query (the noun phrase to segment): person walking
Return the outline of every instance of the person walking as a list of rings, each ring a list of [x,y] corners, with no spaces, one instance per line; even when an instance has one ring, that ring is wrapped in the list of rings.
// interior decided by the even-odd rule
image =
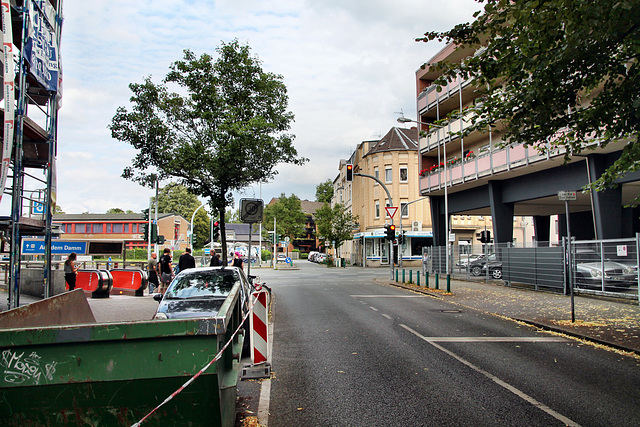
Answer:
[[[172,261],[169,248],[165,248],[162,255],[159,260],[161,277],[160,276],[160,281],[159,292],[163,294],[165,293],[171,281],[172,277]]]
[[[241,254],[239,252],[235,252],[232,262],[232,266],[241,268],[242,270],[243,266],[243,262]]]
[[[158,267],[157,255],[155,252],[151,252],[151,257],[148,261],[147,268],[148,273],[149,291],[151,294],[155,290],[159,288]]]
[[[180,272],[187,269],[196,267],[196,263],[194,258],[191,254],[191,248],[187,247],[184,253],[179,257],[179,261],[178,266]]]
[[[220,259],[219,254],[214,252],[214,253],[210,261],[210,266],[222,266],[222,262]]]
[[[77,253],[73,252],[68,255],[68,256],[64,263],[65,280],[67,284],[69,291],[75,290],[77,272],[78,268],[75,264],[77,257]]]

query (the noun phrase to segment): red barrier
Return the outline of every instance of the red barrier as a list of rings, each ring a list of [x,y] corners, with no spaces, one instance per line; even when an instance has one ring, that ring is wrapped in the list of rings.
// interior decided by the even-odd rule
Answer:
[[[112,286],[113,280],[108,270],[79,270],[76,279],[76,289],[80,288],[81,289],[92,294],[92,298],[104,298],[108,297]],[[68,286],[65,282],[65,289],[68,290]]]
[[[119,269],[109,270],[113,278],[113,285],[111,289],[111,294],[118,295],[126,294],[127,295],[143,296],[144,290],[147,286],[148,281],[146,272],[142,270],[133,270]]]

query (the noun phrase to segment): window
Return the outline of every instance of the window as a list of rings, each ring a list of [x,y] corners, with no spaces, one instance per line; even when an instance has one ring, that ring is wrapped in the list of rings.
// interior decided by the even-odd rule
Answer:
[[[107,229],[106,233],[112,233],[112,224],[110,223],[107,224]]]
[[[380,218],[380,205],[379,201],[376,201],[375,204],[375,218]]]
[[[112,227],[112,232],[115,233],[123,233],[123,224],[121,223],[114,223]]]
[[[378,167],[374,167],[374,174],[375,178],[379,179],[379,169]],[[378,185],[378,182],[376,181],[374,181],[374,185]]]
[[[103,224],[101,223],[99,224],[93,224],[93,233],[103,233]]]
[[[385,168],[385,183],[392,183],[392,175],[393,171],[392,168]]]
[[[75,223],[75,233],[85,233],[86,231],[86,224],[81,223],[77,223],[76,225]]]
[[[402,214],[402,218],[408,218],[409,216],[409,212],[408,203],[404,202],[401,202],[400,207],[400,211]]]
[[[400,178],[400,182],[408,182],[408,168],[405,166],[401,166],[399,169],[400,174],[399,177]]]

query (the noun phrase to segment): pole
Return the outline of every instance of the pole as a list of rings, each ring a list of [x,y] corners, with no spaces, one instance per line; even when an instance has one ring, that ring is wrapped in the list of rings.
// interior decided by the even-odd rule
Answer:
[[[565,200],[566,223],[567,229],[567,249],[568,255],[567,259],[568,267],[568,278],[570,291],[571,307],[571,319],[572,323],[575,323],[575,306],[574,289],[572,277],[572,262],[573,258],[572,253],[571,238],[570,227],[569,208],[569,204],[568,200]]]
[[[158,214],[159,192],[159,181],[160,180],[156,179],[156,186],[155,207],[155,217],[154,221],[156,225],[156,231],[157,229],[156,235],[160,234],[159,233],[158,224]],[[154,250],[157,254],[158,248],[157,239],[154,245]],[[151,238],[151,231],[149,228],[149,238]],[[150,213],[149,211],[149,215],[150,217]]]
[[[276,230],[276,219],[274,215],[274,219],[273,238],[273,252],[272,256],[273,266],[274,270],[276,270],[277,257],[276,250],[276,235],[277,237]]]

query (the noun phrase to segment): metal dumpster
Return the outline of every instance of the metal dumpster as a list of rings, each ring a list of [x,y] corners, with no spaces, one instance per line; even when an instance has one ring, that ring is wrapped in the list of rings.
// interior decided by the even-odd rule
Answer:
[[[230,344],[217,362],[148,418],[149,425],[195,425],[234,426],[239,357],[242,347],[243,335],[232,336],[243,319],[237,284],[225,301],[216,317],[194,319],[75,325],[52,327],[0,329],[0,426],[44,425],[131,425],[139,421],[202,369],[232,339]]]

